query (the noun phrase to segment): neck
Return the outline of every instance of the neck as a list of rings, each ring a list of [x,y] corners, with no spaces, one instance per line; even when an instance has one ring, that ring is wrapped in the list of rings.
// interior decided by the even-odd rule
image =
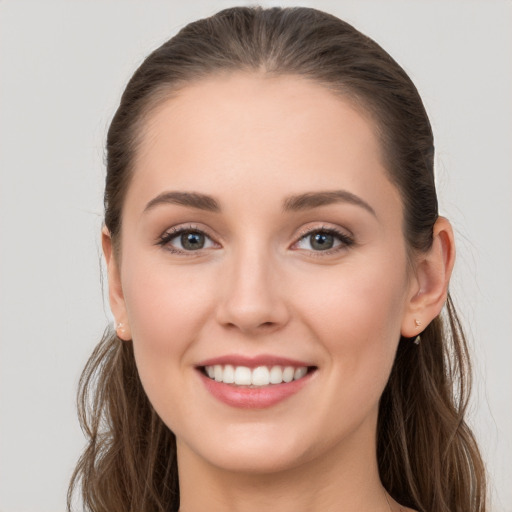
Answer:
[[[261,510],[278,510],[282,512],[353,512],[364,510],[374,512],[388,512],[398,510],[393,508],[395,504],[390,498],[389,505],[379,477],[376,456],[376,448],[374,443],[367,443],[364,447],[355,439],[353,443],[345,442],[343,446],[335,447],[322,456],[309,460],[290,468],[263,473],[232,471],[214,466],[198,456],[185,445],[178,441],[178,460],[180,487],[181,512],[261,512]]]

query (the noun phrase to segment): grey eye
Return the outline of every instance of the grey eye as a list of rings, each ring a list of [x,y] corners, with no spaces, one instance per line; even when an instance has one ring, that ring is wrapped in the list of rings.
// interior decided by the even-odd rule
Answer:
[[[333,248],[335,240],[333,235],[328,233],[322,232],[312,233],[309,237],[310,239],[310,244],[313,249],[321,251],[326,250]]]
[[[219,246],[206,233],[199,229],[189,227],[180,229],[173,229],[163,234],[160,239],[158,244],[167,249],[173,253],[187,253],[213,248]]]
[[[202,249],[205,245],[205,235],[201,233],[188,231],[181,234],[180,237],[180,241],[181,245],[184,250],[195,250]]]
[[[327,229],[326,228],[313,230],[306,234],[295,244],[295,248],[319,253],[331,250],[339,250],[350,247],[354,242],[352,238],[348,235],[337,231],[333,229]]]

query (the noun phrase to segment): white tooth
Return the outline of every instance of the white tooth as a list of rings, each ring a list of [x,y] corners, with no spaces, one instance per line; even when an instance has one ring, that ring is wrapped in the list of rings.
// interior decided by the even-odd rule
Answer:
[[[223,370],[221,365],[215,365],[214,368],[214,377],[217,382],[222,382],[223,378]]]
[[[271,384],[278,384],[282,383],[283,379],[283,371],[281,367],[279,366],[273,366],[270,371],[269,380]]]
[[[269,385],[270,381],[270,373],[267,367],[261,366],[253,369],[252,374],[252,384],[256,386],[264,386]]]
[[[288,366],[284,368],[283,373],[283,381],[286,383],[288,383],[292,381],[294,377],[294,373],[295,369],[293,367],[289,366]]]
[[[226,365],[224,368],[223,377],[223,381],[224,383],[229,384],[234,383],[235,379],[235,374],[234,367],[231,365]]]
[[[300,368],[296,368],[294,374],[294,380],[297,380],[305,376],[307,372],[307,367],[298,367]]]
[[[241,366],[239,366],[235,368],[234,379],[235,384],[240,385],[251,385],[252,380],[251,379],[251,372],[250,368]]]
[[[205,368],[208,375],[211,379],[213,379],[215,375],[214,372],[214,367],[212,366],[206,366]]]

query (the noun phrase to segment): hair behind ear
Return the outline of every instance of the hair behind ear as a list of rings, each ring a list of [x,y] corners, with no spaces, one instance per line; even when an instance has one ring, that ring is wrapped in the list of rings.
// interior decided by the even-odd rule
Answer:
[[[485,510],[485,471],[476,441],[464,418],[468,403],[471,385],[469,356],[466,340],[449,294],[444,316],[439,316],[432,321],[421,334],[421,344],[415,345],[411,339],[404,338],[400,340],[395,362],[387,385],[380,401],[378,433],[378,459],[381,478],[386,489],[399,502],[420,512],[464,512]]]
[[[179,498],[175,437],[158,416],[151,405],[144,391],[137,372],[132,341],[121,341],[111,329],[107,328],[100,343],[95,349],[82,373],[79,384],[78,407],[80,424],[87,439],[87,446],[80,459],[72,476],[68,492],[67,503],[68,511],[72,510],[73,495],[81,487],[84,510],[98,512],[134,512],[179,510]]]

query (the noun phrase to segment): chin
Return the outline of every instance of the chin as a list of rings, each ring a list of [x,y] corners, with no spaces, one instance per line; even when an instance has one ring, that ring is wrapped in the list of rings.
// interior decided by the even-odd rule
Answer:
[[[236,450],[237,449],[229,450],[221,454],[212,454],[211,464],[226,471],[251,475],[257,475],[274,474],[295,468],[304,462],[302,453],[294,451],[276,450],[263,450],[260,448],[248,449],[245,446],[244,449]]]
[[[210,465],[226,471],[256,475],[271,474],[293,469],[310,460],[323,451],[323,447],[319,445],[318,435],[309,436],[297,431],[290,434],[289,429],[284,429],[274,426],[260,424],[251,426],[233,425],[222,430],[214,430],[218,434],[204,436],[202,440],[194,446],[190,443],[183,443],[181,455],[185,455],[184,451],[192,450],[195,456],[205,461]]]

